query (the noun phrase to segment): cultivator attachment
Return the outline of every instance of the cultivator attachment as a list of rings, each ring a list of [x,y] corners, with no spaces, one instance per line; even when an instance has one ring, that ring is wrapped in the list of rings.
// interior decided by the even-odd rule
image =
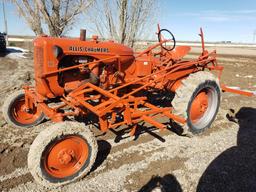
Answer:
[[[123,97],[119,97],[117,93],[121,90],[117,89],[113,91],[107,91],[96,86],[90,83],[87,83],[68,94],[65,100],[69,102],[74,106],[79,107],[79,109],[85,108],[96,115],[99,119],[100,129],[105,132],[110,128],[115,128],[121,125],[126,125],[133,126],[131,133],[132,136],[135,132],[136,126],[139,122],[144,121],[160,129],[166,128],[166,125],[159,122],[155,119],[158,115],[165,116],[178,122],[185,124],[186,120],[171,113],[172,107],[158,107],[147,102],[147,97],[135,97],[131,95]]]

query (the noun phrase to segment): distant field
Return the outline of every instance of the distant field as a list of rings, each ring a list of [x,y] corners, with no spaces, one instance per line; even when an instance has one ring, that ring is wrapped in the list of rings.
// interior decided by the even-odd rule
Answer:
[[[248,56],[256,56],[256,44],[233,43],[231,43],[211,42],[206,42],[206,47],[209,51],[213,50],[217,50],[217,53],[221,55],[236,55],[243,56],[241,55]],[[11,35],[8,39],[9,39],[9,44],[13,46],[16,46],[21,47],[27,49],[31,51],[33,50],[33,46],[32,42],[35,37],[31,36],[15,36]],[[201,43],[199,42],[190,42],[178,41],[176,46],[183,46],[187,45],[192,47],[191,54],[197,54],[201,52]],[[145,49],[149,46],[157,42],[149,41],[139,41],[135,43],[135,50],[137,51]]]

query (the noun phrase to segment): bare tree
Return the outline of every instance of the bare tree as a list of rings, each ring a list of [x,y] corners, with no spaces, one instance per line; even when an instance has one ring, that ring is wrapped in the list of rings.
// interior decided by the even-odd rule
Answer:
[[[27,23],[30,27],[33,32],[37,35],[39,35],[43,33],[42,25],[41,21],[39,8],[37,4],[33,1],[24,0],[20,1],[18,0],[13,0],[13,2],[16,6],[19,13],[26,21]]]
[[[87,10],[94,0],[12,0],[21,16],[23,16],[26,21],[33,31],[37,35],[44,33],[45,31],[43,26],[46,26],[48,33],[52,36],[60,36],[67,32],[70,28],[75,22],[79,14],[83,11]]]
[[[95,32],[96,32],[103,37],[111,38],[121,43],[127,44],[132,47],[134,45],[134,41],[141,36],[143,30],[148,27],[152,18],[154,17],[156,5],[156,0],[96,0],[93,7],[89,11],[87,15],[88,20],[93,23]]]

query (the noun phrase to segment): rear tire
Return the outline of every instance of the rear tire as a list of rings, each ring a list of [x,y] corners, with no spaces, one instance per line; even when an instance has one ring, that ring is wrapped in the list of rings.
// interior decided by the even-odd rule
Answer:
[[[82,123],[67,121],[52,125],[41,132],[36,138],[32,144],[29,151],[28,158],[28,167],[32,175],[37,182],[42,185],[49,187],[56,187],[64,185],[75,181],[85,176],[91,169],[95,161],[98,149],[96,140],[94,135],[91,130]]]
[[[219,83],[215,76],[209,72],[204,71],[200,71],[190,75],[186,79],[182,80],[182,84],[176,91],[175,96],[172,102],[172,105],[174,109],[174,114],[182,117],[188,120],[185,126],[183,124],[184,134],[188,131],[192,132],[194,134],[198,134],[209,128],[216,117],[219,108],[220,102],[220,88]]]
[[[44,113],[41,111],[35,106],[34,105],[34,109],[30,112],[26,112],[24,109],[25,103],[25,95],[23,90],[19,90],[11,94],[5,101],[3,105],[2,110],[4,118],[8,124],[14,126],[12,127],[21,128],[28,128],[37,125],[43,121],[45,117]]]

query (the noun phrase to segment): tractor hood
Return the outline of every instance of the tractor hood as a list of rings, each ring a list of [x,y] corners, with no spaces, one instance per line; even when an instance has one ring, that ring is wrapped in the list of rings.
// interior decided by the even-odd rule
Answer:
[[[47,51],[53,52],[53,50],[56,46],[64,55],[87,55],[93,57],[97,59],[105,59],[116,56],[119,56],[121,63],[133,62],[134,58],[134,53],[132,49],[122,44],[116,43],[112,41],[98,41],[98,39],[94,37],[94,39],[86,41],[81,40],[78,38],[57,38],[45,36],[42,36],[37,38],[34,41],[34,45],[37,47],[44,47],[44,50],[49,50]],[[110,59],[105,62],[112,62],[114,61]]]

